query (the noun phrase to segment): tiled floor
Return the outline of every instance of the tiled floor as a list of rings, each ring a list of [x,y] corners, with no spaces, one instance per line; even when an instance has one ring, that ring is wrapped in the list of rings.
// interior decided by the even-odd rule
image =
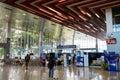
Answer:
[[[105,71],[101,69],[97,68],[86,68],[73,66],[69,66],[66,68],[65,68],[61,66],[57,66],[59,67],[55,67],[54,72],[54,76],[59,78],[57,79],[60,80],[120,80],[120,73],[118,72],[111,72]],[[48,68],[46,67],[32,66],[31,65],[27,71],[26,71],[24,67],[20,66],[12,66],[8,65],[10,66],[0,66],[0,80],[48,80]]]

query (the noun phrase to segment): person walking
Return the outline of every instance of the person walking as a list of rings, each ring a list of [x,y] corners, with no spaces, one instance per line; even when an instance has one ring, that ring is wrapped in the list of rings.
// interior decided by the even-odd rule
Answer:
[[[30,55],[27,54],[25,57],[25,61],[26,71],[28,69],[28,65],[30,60]]]
[[[68,56],[69,66],[71,63],[71,56],[70,55]]]
[[[75,62],[75,57],[76,57],[74,53],[73,60],[73,65]]]
[[[52,55],[51,54],[48,60],[48,64],[49,72],[49,78],[53,78],[54,72],[55,59],[54,59]]]

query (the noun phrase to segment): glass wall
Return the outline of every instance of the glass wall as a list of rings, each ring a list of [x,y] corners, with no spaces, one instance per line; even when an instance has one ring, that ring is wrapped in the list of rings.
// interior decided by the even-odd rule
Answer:
[[[10,7],[8,6],[4,6],[6,7],[2,6],[0,2],[0,43],[5,43],[6,41],[6,36],[8,24],[9,21],[11,22],[11,40],[10,49],[11,57],[21,57],[23,58],[26,54],[31,52],[38,56],[39,53],[39,36],[40,26],[41,18],[37,16],[26,12],[22,10],[16,8],[10,9]],[[87,35],[80,32],[76,31],[74,35],[74,30],[71,29],[59,24],[53,22],[48,20],[45,20],[45,23],[43,29],[43,33],[42,40],[43,46],[47,46],[46,48],[42,48],[46,51],[46,50],[51,51],[51,52],[55,50],[52,48],[56,48],[56,46],[60,44],[63,45],[72,45],[74,43],[75,46],[76,44],[78,48],[95,48],[96,46],[96,39],[93,37]],[[3,48],[0,48],[0,57],[2,57],[4,50]],[[12,20],[9,20],[11,12],[12,12],[11,19]],[[102,47],[103,45],[105,43],[101,43]],[[75,36],[75,37],[72,36],[76,35]],[[100,46],[99,48],[101,49]],[[51,50],[52,49],[54,50]]]
[[[77,45],[78,45],[79,48],[95,48],[96,46],[96,38],[93,37],[82,33],[81,32],[77,32],[76,30],[75,37],[75,42],[73,42]]]
[[[52,52],[54,52],[56,47],[60,42],[60,36],[61,28],[62,28],[60,24],[57,24],[51,21],[47,20],[46,19],[45,25],[43,31],[43,42],[42,40],[43,44],[43,47],[44,45],[43,50],[43,51]],[[52,49],[52,50],[51,51],[51,49]]]
[[[0,6],[0,43],[5,43],[6,41],[6,36],[7,34],[6,35],[8,23],[9,17],[11,10],[7,9],[6,7]]]
[[[39,35],[38,34],[40,29],[39,28],[40,22],[39,24],[40,20],[40,17],[34,15],[18,9],[14,9],[13,12],[11,26],[12,27],[11,30],[11,52],[13,57],[17,56],[15,55],[22,57],[28,53],[32,53],[31,52],[35,54],[38,54],[39,50],[38,52],[39,37]]]
[[[99,52],[103,52],[103,50],[107,50],[107,45],[106,41],[101,41],[103,40],[98,39],[98,50]]]
[[[71,29],[64,26],[63,28],[62,35],[62,45],[73,45],[73,40],[74,30]]]
[[[9,17],[11,10],[6,8],[5,6],[2,6],[1,2],[0,4],[0,43],[6,43],[6,41],[7,35],[6,37],[7,33],[7,29]],[[4,57],[4,48],[0,48],[0,59]]]
[[[78,46],[77,47],[78,50],[83,49],[87,49],[89,50],[84,50],[82,51],[92,52],[96,52],[95,47],[96,49],[96,38],[93,37],[82,33],[77,31],[75,33],[74,44]],[[97,42],[98,46],[98,52],[104,52],[102,51],[107,49],[106,42],[107,41],[103,41],[98,39],[98,44]],[[90,48],[95,48],[93,50],[91,49],[90,51]]]
[[[61,29],[60,25],[48,20],[47,20],[44,27],[43,32],[43,44],[46,45],[51,45],[51,46],[59,44],[60,37],[59,39],[60,32],[60,28]]]

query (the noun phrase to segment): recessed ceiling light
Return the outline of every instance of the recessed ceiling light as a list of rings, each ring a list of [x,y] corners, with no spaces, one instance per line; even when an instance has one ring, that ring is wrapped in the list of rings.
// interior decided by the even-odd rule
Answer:
[[[86,14],[90,17],[92,16],[88,13]]]
[[[99,18],[101,17],[96,13],[95,15]]]
[[[90,27],[86,25],[84,26],[90,29]]]
[[[93,24],[89,23],[91,27],[92,25],[93,27]]]
[[[93,31],[92,29],[91,31],[95,33],[94,29]]]
[[[93,27],[93,29],[97,30],[97,28]]]
[[[105,30],[101,28],[100,28],[103,32]]]
[[[82,10],[80,11],[84,14],[86,14],[86,12]]]

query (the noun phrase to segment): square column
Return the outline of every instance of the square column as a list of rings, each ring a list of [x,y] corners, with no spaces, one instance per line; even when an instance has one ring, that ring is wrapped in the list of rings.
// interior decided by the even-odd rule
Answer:
[[[45,23],[46,19],[42,18],[41,18],[40,22],[40,26],[38,27],[40,27],[39,36],[39,52],[40,56],[43,51],[42,46],[42,40],[43,36],[42,38],[43,34],[43,30]]]
[[[105,10],[106,12],[106,23],[107,33],[109,33],[113,32],[113,29],[112,25],[113,27],[112,20],[112,10],[113,9],[109,8]]]

